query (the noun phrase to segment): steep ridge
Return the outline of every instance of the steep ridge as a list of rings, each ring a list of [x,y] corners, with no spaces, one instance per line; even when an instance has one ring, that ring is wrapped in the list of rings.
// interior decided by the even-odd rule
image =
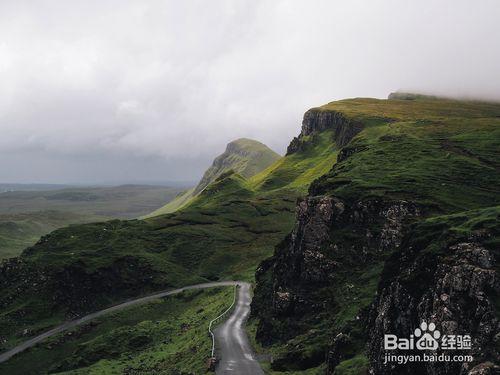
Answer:
[[[270,149],[265,145],[257,141],[244,138],[236,140],[228,144],[224,153],[216,157],[212,165],[204,174],[194,191],[194,196],[200,192],[218,177],[222,174],[231,170],[246,178],[251,177],[268,167],[279,159],[280,155]]]
[[[304,151],[280,159],[256,175],[248,179],[232,170],[222,173],[187,205],[175,213],[155,217],[145,220],[115,221],[73,226],[55,231],[44,237],[35,245],[25,250],[21,256],[2,263],[0,267],[0,335],[3,348],[6,349],[65,319],[70,319],[126,299],[168,288],[215,280],[233,278],[251,280],[259,262],[271,255],[274,247],[292,227],[295,200],[306,191],[310,182],[329,170],[335,161],[336,145],[332,142],[331,131],[325,131],[317,136]]]
[[[298,137],[295,137],[291,142],[287,149],[287,156],[302,149],[308,142],[308,137],[320,132],[327,130],[333,130],[335,143],[340,148],[344,146],[358,133],[362,130],[363,126],[361,123],[353,121],[345,117],[341,112],[325,110],[321,108],[314,108],[307,111],[304,115],[301,132]]]
[[[226,172],[233,171],[246,178],[250,178],[268,167],[279,159],[280,155],[275,152],[265,145],[257,141],[245,138],[241,138],[229,143],[228,144],[224,153],[216,157],[211,166],[207,169],[196,187],[190,189],[179,195],[172,201],[145,217],[152,217],[173,212],[191,203],[193,199],[211,183],[215,181],[219,176]]]
[[[498,359],[494,349],[483,350],[486,346],[494,348],[498,329],[498,214],[500,176],[498,169],[500,134],[500,104],[460,101],[422,97],[412,97],[408,100],[353,99],[329,103],[309,116],[319,118],[320,129],[334,128],[336,134],[358,134],[349,141],[339,141],[344,145],[333,168],[310,185],[308,197],[299,200],[296,209],[296,221],[290,234],[276,247],[274,256],[261,263],[256,275],[257,285],[252,307],[253,315],[257,320],[257,340],[273,353],[272,369],[276,371],[304,371],[312,368],[329,373],[363,373],[369,370],[376,374],[449,374],[461,373],[475,366],[491,368]],[[422,319],[435,322],[445,334],[468,333],[475,337],[476,357],[473,363],[439,363],[404,365],[383,365],[383,333],[392,333],[406,338]],[[301,140],[311,135],[308,121],[301,134],[289,147],[289,155],[301,149]],[[337,131],[340,124],[353,130]],[[457,152],[450,144],[467,152]]]

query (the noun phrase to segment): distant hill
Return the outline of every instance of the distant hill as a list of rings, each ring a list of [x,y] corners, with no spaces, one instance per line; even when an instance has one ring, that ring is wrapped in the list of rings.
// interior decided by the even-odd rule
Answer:
[[[69,185],[55,184],[39,184],[35,183],[31,184],[11,183],[0,183],[0,193],[16,191],[40,191],[55,190],[70,187]]]
[[[280,158],[278,154],[262,143],[251,139],[244,138],[240,138],[228,144],[224,153],[215,158],[211,167],[207,169],[197,186],[180,194],[173,200],[146,217],[152,217],[173,212],[182,207],[187,205],[195,197],[220,176],[226,172],[233,171],[246,178],[252,177],[268,167]]]
[[[178,187],[153,186],[145,185],[126,185],[111,187],[66,187],[62,185],[18,184],[1,184],[0,188],[4,189],[0,194],[0,259],[18,255],[25,248],[32,245],[42,236],[54,230],[68,225],[106,220],[114,218],[131,219],[149,212],[153,209],[174,198],[184,188]]]

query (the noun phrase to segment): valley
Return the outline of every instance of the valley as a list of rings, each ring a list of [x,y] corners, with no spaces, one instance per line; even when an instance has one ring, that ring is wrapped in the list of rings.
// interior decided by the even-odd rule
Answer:
[[[131,220],[116,220],[68,226],[44,235],[36,244],[25,249],[20,256],[2,261],[0,268],[0,335],[3,351],[58,324],[123,301],[170,288],[221,280],[243,280],[254,284],[248,333],[257,351],[273,361],[263,361],[264,370],[273,374],[362,374],[370,370],[377,374],[458,373],[479,366],[496,367],[495,335],[499,332],[498,276],[500,193],[500,104],[447,99],[407,94],[393,94],[386,100],[363,98],[339,100],[305,112],[300,135],[292,140],[284,157],[265,157],[265,162],[253,163],[259,152],[241,160],[242,147],[229,147],[200,181],[202,187],[180,194],[175,204]],[[134,327],[120,328],[123,323],[102,316],[100,324],[62,346],[55,338],[5,362],[6,369],[43,357],[45,372],[94,373],[147,373],[153,369],[159,373],[202,373],[202,351],[209,342],[201,328],[209,315],[215,316],[227,305],[228,291],[193,293],[193,305],[177,299],[173,305],[161,300],[144,307],[135,307],[145,319],[133,321]],[[473,337],[474,363],[426,364],[383,366],[381,340],[386,329],[403,337],[424,319],[434,319],[447,334],[467,332]],[[161,314],[177,314],[196,328],[179,335],[175,329],[163,331],[152,323]],[[170,349],[177,353],[179,366],[166,357]],[[164,332],[172,344],[159,344],[159,332]],[[249,173],[247,166],[258,164]],[[68,354],[71,362],[61,360]]]

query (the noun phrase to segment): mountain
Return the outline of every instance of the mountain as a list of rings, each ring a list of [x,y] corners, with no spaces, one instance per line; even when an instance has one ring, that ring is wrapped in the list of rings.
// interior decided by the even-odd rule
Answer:
[[[307,111],[301,135],[290,144],[288,155],[307,146],[309,139],[330,130],[340,151],[333,168],[310,185],[308,195],[297,202],[294,228],[276,248],[273,256],[261,263],[256,275],[257,286],[252,306],[257,341],[273,354],[272,370],[335,374],[430,374],[493,373],[498,370],[499,295],[500,199],[500,104],[452,100],[407,94],[391,96],[390,100],[362,99],[341,100]],[[448,354],[471,354],[473,362],[385,362],[384,334],[389,333],[407,339],[422,321],[435,323],[442,335],[470,335],[473,344],[470,351],[444,351]],[[396,350],[393,355],[418,354],[418,350]]]
[[[426,374],[459,374],[475,368],[476,373],[494,373],[498,359],[497,354],[500,290],[498,282],[500,190],[500,104],[445,99],[407,94],[387,100],[360,98],[333,102],[305,112],[300,134],[291,142],[286,155],[251,177],[229,168],[213,179],[198,195],[176,212],[143,220],[118,220],[67,227],[52,232],[17,257],[0,264],[0,335],[3,348],[8,348],[65,319],[145,293],[209,280],[230,279],[256,280],[250,325],[257,347],[274,359],[268,366],[273,373],[302,374]],[[384,363],[383,334],[388,332],[406,338],[423,320],[435,323],[443,334],[471,334],[473,362]],[[113,335],[103,336],[93,343],[82,342],[70,356],[75,359],[54,364],[58,372],[86,367],[99,361],[98,348],[113,348]],[[23,373],[15,363],[37,363],[37,352],[27,352],[13,358],[8,373]],[[159,362],[150,355],[146,367]],[[125,347],[126,337],[121,330],[120,345]],[[134,347],[126,352],[133,359]],[[193,314],[204,312],[191,307]],[[151,328],[153,319],[143,325]]]
[[[246,178],[251,177],[268,167],[279,159],[281,156],[263,144],[257,141],[245,138],[240,138],[228,144],[224,153],[216,157],[211,166],[205,172],[197,186],[178,195],[174,200],[147,216],[151,217],[173,212],[182,207],[190,203],[194,197],[198,195],[204,189],[221,175],[229,171],[233,171]]]
[[[247,178],[231,169],[219,175],[188,204],[174,213],[157,216],[144,220],[113,221],[72,226],[59,229],[43,237],[33,246],[28,248],[18,257],[4,261],[0,267],[0,335],[5,349],[22,340],[65,319],[109,305],[128,298],[168,288],[223,278],[253,280],[255,269],[260,262],[271,255],[274,247],[292,228],[295,200],[304,193],[311,182],[329,170],[336,157],[336,146],[332,141],[330,131],[312,139],[303,150],[281,158],[254,176]],[[253,168],[242,168],[245,174]]]
[[[270,149],[265,145],[257,141],[245,138],[241,138],[231,142],[228,144],[224,153],[216,157],[212,165],[204,174],[194,191],[195,195],[199,193],[218,177],[222,174],[231,170],[246,178],[252,177],[272,164],[280,158],[280,155]]]

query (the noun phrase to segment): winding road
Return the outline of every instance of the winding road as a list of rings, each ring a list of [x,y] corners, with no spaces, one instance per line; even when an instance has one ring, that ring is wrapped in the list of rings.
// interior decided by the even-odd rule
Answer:
[[[0,363],[5,362],[13,356],[56,334],[60,333],[106,314],[131,306],[151,301],[155,299],[180,293],[187,290],[209,288],[213,287],[238,285],[238,297],[236,307],[227,321],[222,324],[214,331],[217,356],[220,360],[216,370],[216,374],[249,374],[256,375],[263,374],[261,367],[255,359],[243,326],[249,314],[251,298],[249,283],[237,281],[222,281],[205,283],[187,286],[177,289],[164,291],[148,296],[135,299],[95,312],[72,321],[67,322],[22,343],[6,352],[0,354]]]
[[[243,327],[250,312],[250,305],[251,301],[250,286],[248,283],[239,283],[237,303],[231,317],[214,330],[217,356],[220,360],[216,368],[216,374],[227,375],[225,374],[242,375],[263,375],[264,373],[260,365],[256,359],[249,343],[247,335]]]

